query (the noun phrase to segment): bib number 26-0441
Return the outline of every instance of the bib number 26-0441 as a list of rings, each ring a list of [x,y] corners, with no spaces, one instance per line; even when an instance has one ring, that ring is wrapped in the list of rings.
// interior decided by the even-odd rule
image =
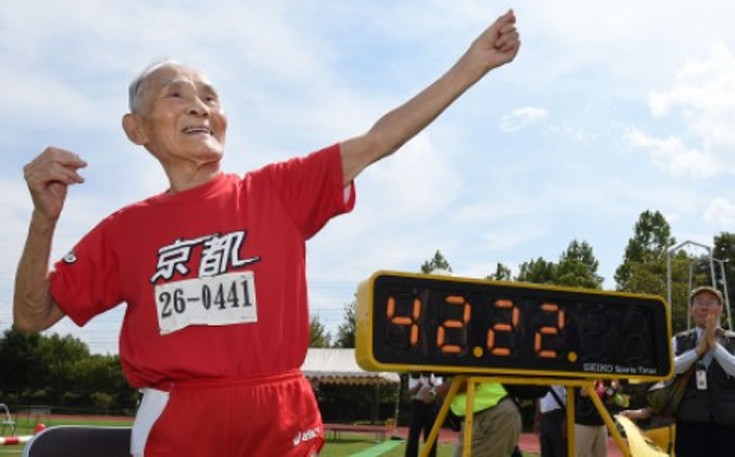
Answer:
[[[257,322],[257,311],[254,278],[254,272],[246,271],[180,281],[155,286],[155,293],[160,333],[164,335],[181,329],[190,325],[204,325],[217,326],[253,322]]]

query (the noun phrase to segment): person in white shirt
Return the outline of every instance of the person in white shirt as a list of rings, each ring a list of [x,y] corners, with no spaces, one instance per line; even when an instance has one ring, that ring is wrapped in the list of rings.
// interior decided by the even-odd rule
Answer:
[[[411,396],[411,411],[408,437],[405,452],[405,457],[417,457],[419,448],[419,440],[423,430],[423,440],[426,441],[434,424],[438,410],[436,403],[436,393],[435,388],[443,383],[443,378],[437,376],[432,373],[410,373],[408,380],[409,393]],[[434,457],[436,454],[436,442],[430,451],[429,456]]]

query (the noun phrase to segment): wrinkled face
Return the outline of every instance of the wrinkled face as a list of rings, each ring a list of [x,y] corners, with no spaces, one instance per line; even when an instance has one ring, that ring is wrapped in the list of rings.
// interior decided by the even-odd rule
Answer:
[[[144,80],[140,112],[133,113],[138,117],[142,144],[165,164],[180,161],[208,162],[220,159],[223,155],[227,120],[216,91],[209,81],[199,72],[193,69],[177,65],[166,65],[154,71]]]
[[[699,327],[704,327],[707,316],[711,314],[719,321],[722,315],[723,307],[718,297],[714,294],[707,291],[703,291],[696,295],[692,301],[691,309],[691,313],[694,324]]]

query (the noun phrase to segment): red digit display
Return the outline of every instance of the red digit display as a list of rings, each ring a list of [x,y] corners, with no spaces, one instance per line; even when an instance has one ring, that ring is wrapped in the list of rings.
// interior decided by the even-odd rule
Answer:
[[[496,310],[509,311],[505,313],[506,317],[497,322],[492,322],[490,328],[487,332],[487,348],[491,354],[499,356],[509,356],[514,348],[515,344],[515,333],[519,318],[519,311],[512,301],[507,299],[499,299],[494,301],[493,306]],[[505,345],[500,341],[505,339]]]
[[[534,350],[541,358],[554,358],[558,355],[556,351],[552,349],[546,349],[544,345],[544,337],[547,335],[559,335],[564,328],[565,322],[564,311],[560,310],[559,305],[552,303],[543,303],[540,307],[541,311],[551,313],[553,317],[556,317],[555,321],[553,325],[548,325],[540,326],[536,332],[534,342]]]
[[[461,296],[448,296],[444,298],[445,304],[451,307],[460,307],[460,314],[459,318],[449,318],[444,320],[439,326],[437,330],[437,338],[436,343],[442,352],[456,354],[463,353],[466,349],[466,324],[470,321],[471,315],[471,305]],[[457,333],[459,344],[447,344],[447,332]]]
[[[409,328],[409,341],[411,347],[415,347],[418,342],[418,333],[419,327],[417,322],[421,314],[421,302],[418,298],[414,298],[411,300],[412,304],[410,315],[397,315],[397,309],[396,298],[392,296],[387,298],[386,317],[391,324]]]

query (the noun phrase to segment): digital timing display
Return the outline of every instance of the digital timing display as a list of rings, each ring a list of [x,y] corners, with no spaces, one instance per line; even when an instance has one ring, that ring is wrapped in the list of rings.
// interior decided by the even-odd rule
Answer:
[[[475,279],[392,272],[378,272],[358,286],[356,317],[357,362],[365,369],[383,371],[434,371],[438,372],[545,375],[603,379],[616,378],[651,380],[667,378],[673,370],[671,354],[671,331],[668,307],[660,297]]]

